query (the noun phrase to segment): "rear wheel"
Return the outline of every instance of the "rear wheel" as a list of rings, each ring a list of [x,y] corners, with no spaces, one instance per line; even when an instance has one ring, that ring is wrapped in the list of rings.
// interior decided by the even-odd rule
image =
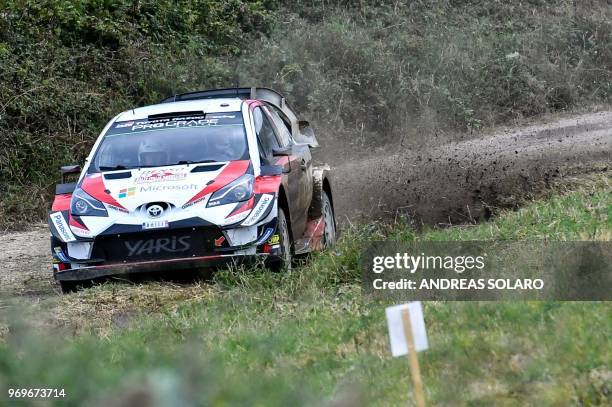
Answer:
[[[284,212],[283,208],[278,208],[277,223],[277,233],[279,236],[279,253],[277,258],[270,265],[271,268],[276,271],[291,271],[292,265],[291,242],[288,224]]]
[[[332,205],[330,200],[326,192],[323,192],[322,201],[322,213],[324,220],[323,243],[324,248],[328,248],[334,245],[336,241],[336,226],[334,214]]]

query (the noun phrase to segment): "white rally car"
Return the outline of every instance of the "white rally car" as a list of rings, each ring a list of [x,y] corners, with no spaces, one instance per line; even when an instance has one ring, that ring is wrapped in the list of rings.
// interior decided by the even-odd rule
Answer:
[[[235,262],[262,258],[273,268],[289,268],[293,255],[307,253],[333,244],[337,236],[328,166],[313,167],[310,148],[318,145],[308,122],[299,121],[282,96],[273,90],[261,88],[238,88],[209,90],[176,95],[155,105],[129,110],[118,115],[107,124],[96,141],[82,169],[76,165],[62,167],[62,181],[71,174],[79,174],[76,182],[59,184],[49,216],[54,275],[65,291],[74,289],[79,283],[101,277],[144,271],[175,270],[217,266]]]

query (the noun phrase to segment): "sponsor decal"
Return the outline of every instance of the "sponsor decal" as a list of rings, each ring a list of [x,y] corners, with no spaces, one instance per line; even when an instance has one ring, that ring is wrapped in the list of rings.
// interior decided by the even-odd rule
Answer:
[[[208,204],[208,207],[214,207],[219,205],[221,201],[222,200],[218,199],[214,201],[210,201]]]
[[[189,208],[189,207],[206,200],[209,197],[205,196],[202,196],[204,197],[199,198],[194,201],[188,202],[181,207],[183,209]]]
[[[124,198],[134,196],[136,192],[136,188],[135,187],[131,187],[129,188],[125,188],[120,190],[119,193],[118,198]]]
[[[65,219],[61,212],[56,212],[49,215],[56,229],[62,238],[65,242],[72,241],[76,240],[76,239],[65,220]]]
[[[142,223],[142,229],[144,230],[155,229],[164,228],[168,228],[170,223],[166,220],[151,220],[153,221],[149,221]]]
[[[54,247],[54,251],[59,261],[67,263],[69,260],[61,248],[62,247]]]
[[[236,115],[222,114],[211,114],[207,115],[207,118],[212,119],[232,119],[236,118]]]
[[[223,243],[226,240],[224,235],[223,235],[216,239],[214,239],[214,243],[215,247],[220,247]]]
[[[160,129],[177,128],[203,127],[206,126],[216,126],[220,124],[218,119],[233,119],[236,117],[217,117],[205,118],[205,116],[193,116],[189,117],[183,117],[179,120],[167,119],[162,119],[147,121],[139,121],[135,123],[133,122],[129,125],[118,125],[114,128],[127,127],[131,127],[131,131],[139,131]]]
[[[255,223],[261,216],[265,211],[268,206],[275,196],[271,194],[265,194],[261,196],[261,197],[255,208],[248,217],[243,224],[249,226]]]
[[[127,209],[110,204],[107,204],[109,209],[111,209],[124,213],[129,213],[129,211]]]
[[[139,176],[135,179],[135,183],[139,184],[142,183],[147,183],[167,181],[177,181],[184,180],[188,175],[184,172],[178,171],[176,170],[167,169],[163,170],[146,170],[141,172]]]
[[[83,229],[77,228],[75,226],[74,232],[76,236],[83,237],[91,237],[95,235],[91,232],[91,231]]]
[[[275,234],[271,236],[267,243],[271,245],[274,245],[279,244],[280,240],[280,236],[277,234]]]
[[[140,187],[139,192],[156,192],[171,191],[194,190],[198,190],[198,185],[194,184],[187,184],[183,185],[148,185]]]
[[[145,254],[178,253],[187,251],[191,249],[190,236],[180,236],[182,237],[173,236],[168,238],[146,239],[124,242],[125,246],[128,251],[128,257]]]
[[[116,122],[110,130],[108,134],[125,134],[168,129],[208,127],[212,126],[243,125],[242,116],[239,112],[230,112],[224,113],[221,112],[217,113],[211,113],[177,117],[171,118],[162,118],[150,120],[146,119],[121,122]]]
[[[131,131],[137,131],[170,128],[193,127],[202,126],[219,125],[218,120],[226,117],[210,117],[210,118],[203,115],[196,115],[194,116],[181,117],[180,119],[171,119],[165,118],[153,120],[145,120],[121,122],[117,122],[114,127],[115,129],[130,128]],[[235,117],[227,117],[228,118],[236,118]]]

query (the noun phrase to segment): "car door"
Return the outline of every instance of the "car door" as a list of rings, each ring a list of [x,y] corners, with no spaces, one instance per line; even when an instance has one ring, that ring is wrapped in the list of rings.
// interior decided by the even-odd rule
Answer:
[[[293,146],[281,142],[279,135],[279,131],[273,124],[270,112],[268,108],[264,106],[258,106],[253,111],[253,120],[258,141],[262,165],[268,165],[273,164],[282,166],[284,172],[283,183],[287,197],[289,214],[291,226],[290,228],[294,241],[302,236],[305,228],[305,219],[303,212],[301,200],[300,170],[299,157],[292,152],[287,156],[274,156],[273,151],[291,147]]]
[[[309,146],[295,143],[291,136],[290,127],[288,121],[280,110],[270,105],[263,109],[269,116],[276,131],[281,148],[291,148],[292,152],[290,157],[291,169],[289,176],[289,188],[292,192],[291,214],[292,220],[294,238],[297,239],[301,238],[304,232],[307,221],[308,211],[311,203],[313,190],[312,169],[312,158]]]

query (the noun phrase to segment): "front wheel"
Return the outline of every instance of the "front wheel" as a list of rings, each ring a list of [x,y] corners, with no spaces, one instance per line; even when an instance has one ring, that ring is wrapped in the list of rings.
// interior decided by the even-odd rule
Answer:
[[[336,241],[336,225],[335,218],[332,205],[328,195],[326,192],[323,192],[322,207],[322,213],[324,220],[323,243],[323,247],[326,248],[332,247]]]
[[[270,263],[270,268],[275,271],[291,271],[292,267],[292,263],[291,242],[288,224],[283,208],[278,208],[277,223],[277,233],[279,237],[279,252],[277,258]]]

